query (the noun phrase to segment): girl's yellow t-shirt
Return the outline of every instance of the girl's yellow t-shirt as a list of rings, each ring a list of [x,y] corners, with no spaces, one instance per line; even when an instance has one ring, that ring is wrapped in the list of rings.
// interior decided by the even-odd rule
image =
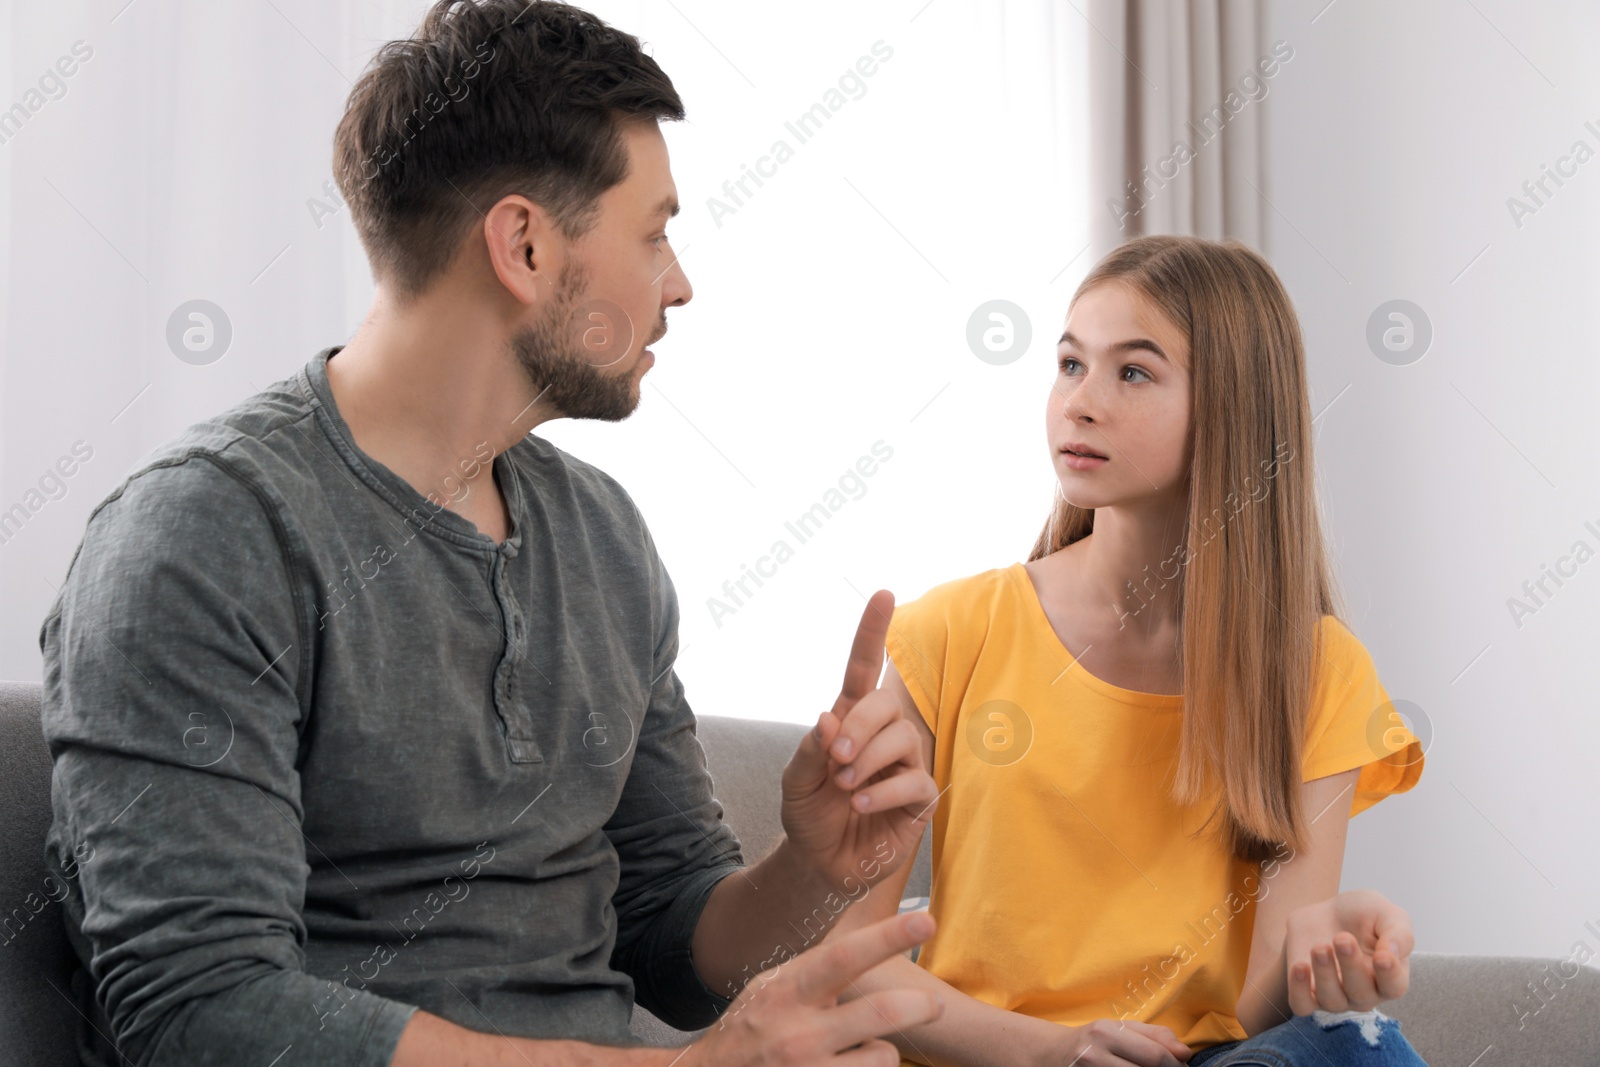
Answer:
[[[1183,697],[1126,690],[1095,677],[1065,649],[1048,621],[1025,567],[1019,563],[940,585],[894,611],[885,647],[936,739],[933,775],[942,794],[933,820],[931,908],[938,930],[920,949],[918,964],[962,992],[995,1006],[1073,1026],[1101,1019],[1132,1019],[1166,1026],[1194,1049],[1247,1037],[1234,1014],[1246,972],[1256,901],[1269,896],[1274,877],[1294,862],[1291,850],[1262,866],[1234,859],[1213,833],[1193,837],[1206,813],[1177,806],[1168,793],[1177,753]],[[1308,718],[1302,772],[1307,781],[1360,767],[1350,815],[1415,785],[1422,771],[1422,746],[1394,712],[1364,646],[1333,616],[1324,616],[1319,633],[1325,665]]]

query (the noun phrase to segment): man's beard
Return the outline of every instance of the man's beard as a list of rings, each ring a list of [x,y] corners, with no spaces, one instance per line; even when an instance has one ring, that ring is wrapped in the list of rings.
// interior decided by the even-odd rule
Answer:
[[[569,259],[561,272],[554,300],[539,321],[512,336],[513,352],[541,397],[567,417],[619,421],[631,416],[639,401],[633,394],[633,373],[606,375],[600,369],[615,363],[632,343],[633,327],[623,310],[606,301],[584,299],[588,273],[576,260]],[[583,342],[589,335],[609,338],[609,345],[593,352]],[[589,314],[592,304],[603,308],[604,320],[596,320]],[[605,333],[594,334],[594,321],[606,321]]]

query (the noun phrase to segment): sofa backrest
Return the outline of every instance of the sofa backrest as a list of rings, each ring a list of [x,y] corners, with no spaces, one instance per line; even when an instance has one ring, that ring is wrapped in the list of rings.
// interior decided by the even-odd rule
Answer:
[[[740,718],[697,715],[697,734],[706,752],[708,767],[713,777],[716,795],[724,808],[724,816],[740,839],[745,862],[754,865],[781,839],[780,802],[780,776],[808,728],[797,724],[764,722]],[[928,896],[931,870],[929,836],[926,832],[903,896],[909,897]]]
[[[51,819],[51,760],[40,727],[40,685],[31,683],[0,682],[0,1064],[50,1067],[76,1065],[75,1037],[76,1017],[71,980],[77,965],[61,921],[58,880],[48,880],[44,841]]]
[[[1570,961],[1538,958],[1415,953],[1409,993],[1401,1000],[1381,1005],[1381,1011],[1399,1020],[1409,1040],[1428,1063],[1441,1067],[1600,1067],[1600,971]]]

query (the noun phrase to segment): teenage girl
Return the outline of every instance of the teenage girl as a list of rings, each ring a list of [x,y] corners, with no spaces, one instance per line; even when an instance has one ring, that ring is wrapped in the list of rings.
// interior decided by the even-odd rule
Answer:
[[[948,582],[894,610],[884,645],[890,661],[880,691],[845,714],[901,714],[922,734],[924,759],[941,791],[933,819],[931,909],[938,929],[913,960],[896,956],[872,971],[850,997],[888,984],[935,986],[947,1004],[941,1019],[897,1035],[905,1063],[1066,1067],[1264,1064],[1325,1067],[1422,1063],[1393,1020],[1371,1009],[1404,993],[1413,938],[1408,915],[1374,891],[1338,892],[1348,818],[1419,780],[1422,747],[1396,716],[1365,648],[1342,622],[1317,516],[1304,350],[1296,316],[1276,273],[1241,243],[1155,235],[1126,242],[1095,267],[1071,299],[1046,406],[1045,436],[1060,495],[1027,561]],[[913,865],[906,863],[842,917],[834,934],[894,913]],[[849,782],[874,770],[864,749]]]

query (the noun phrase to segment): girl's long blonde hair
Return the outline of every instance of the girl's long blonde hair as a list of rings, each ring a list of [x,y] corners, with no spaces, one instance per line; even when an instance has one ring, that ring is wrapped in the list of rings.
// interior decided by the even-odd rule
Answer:
[[[1252,861],[1272,855],[1280,843],[1298,847],[1306,826],[1299,798],[1304,730],[1320,657],[1316,641],[1323,615],[1341,618],[1318,517],[1312,463],[1312,431],[1303,342],[1294,309],[1276,273],[1260,255],[1236,240],[1217,242],[1184,236],[1150,235],[1129,240],[1099,262],[1073,293],[1072,304],[1091,288],[1112,280],[1132,286],[1189,338],[1193,421],[1187,523],[1169,560],[1142,582],[1149,595],[1180,597],[1180,658],[1185,706],[1172,795],[1181,805],[1212,801],[1211,819],[1232,853]],[[1040,559],[1090,534],[1095,512],[1068,503],[1057,490],[1055,505],[1028,559]]]

